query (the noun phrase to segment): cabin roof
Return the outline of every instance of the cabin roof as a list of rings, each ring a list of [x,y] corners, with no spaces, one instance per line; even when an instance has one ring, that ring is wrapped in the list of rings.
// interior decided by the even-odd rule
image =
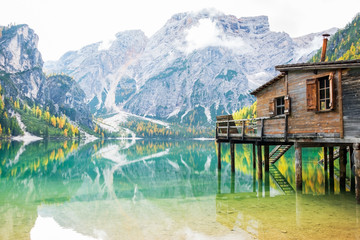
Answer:
[[[282,72],[284,71],[295,70],[312,70],[329,69],[350,68],[359,68],[360,66],[360,60],[358,59],[356,60],[346,60],[340,61],[326,62],[306,63],[289,64],[285,65],[281,65],[275,66],[275,69]]]
[[[282,65],[275,66],[275,69],[281,72],[283,72],[272,79],[251,92],[250,95],[255,95],[264,89],[281,79],[285,74],[285,72],[293,70],[293,71],[298,70],[316,70],[329,69],[350,68],[360,68],[360,59],[356,59],[358,60],[347,60],[339,61],[327,62],[305,63],[290,64]]]
[[[282,73],[278,75],[269,81],[259,87],[251,92],[250,94],[253,95],[255,95],[264,89],[281,79],[285,76],[285,73]]]

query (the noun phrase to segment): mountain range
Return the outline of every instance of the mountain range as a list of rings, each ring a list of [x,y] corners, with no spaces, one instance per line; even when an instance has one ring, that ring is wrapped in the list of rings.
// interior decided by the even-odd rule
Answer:
[[[116,34],[116,39],[111,42],[99,42],[86,46],[79,50],[65,53],[58,61],[46,62],[44,68],[47,73],[63,73],[73,77],[85,94],[92,112],[98,115],[124,111],[145,117],[193,125],[213,122],[216,115],[232,113],[242,107],[250,104],[254,101],[249,92],[277,74],[274,65],[308,61],[322,45],[321,35],[325,32],[332,34],[336,32],[335,28],[293,39],[286,32],[271,32],[267,16],[239,18],[208,10],[195,13],[182,13],[174,15],[165,25],[149,38],[140,30],[125,31]]]

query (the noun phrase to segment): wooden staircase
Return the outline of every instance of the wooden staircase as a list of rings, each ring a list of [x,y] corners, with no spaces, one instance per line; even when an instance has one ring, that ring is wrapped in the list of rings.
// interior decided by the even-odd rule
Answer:
[[[285,152],[289,150],[291,147],[291,145],[278,145],[272,150],[269,156],[269,161],[272,165],[273,164],[278,160],[279,160],[281,156],[285,154]]]
[[[270,176],[271,176],[278,187],[286,194],[294,194],[295,192],[293,188],[286,179],[277,168],[274,164],[271,164],[269,167]]]

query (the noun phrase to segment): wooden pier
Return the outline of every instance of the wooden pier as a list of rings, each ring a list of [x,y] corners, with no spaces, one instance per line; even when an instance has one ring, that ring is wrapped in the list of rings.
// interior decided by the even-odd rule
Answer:
[[[218,168],[221,169],[221,143],[230,143],[231,165],[231,171],[235,172],[235,144],[253,144],[253,167],[257,169],[257,179],[263,179],[263,164],[266,175],[270,169],[270,164],[274,164],[292,145],[295,149],[295,187],[297,192],[302,193],[302,149],[308,147],[322,147],[324,152],[324,171],[329,171],[330,181],[330,191],[334,192],[334,160],[339,158],[339,179],[341,192],[346,191],[346,165],[348,161],[352,170],[350,184],[350,190],[355,192],[357,201],[360,205],[360,60],[345,61],[295,64],[278,66],[274,67],[281,72],[278,76],[251,92],[257,99],[257,119],[233,119],[232,115],[217,116],[216,129],[216,139],[218,146]],[[275,146],[273,151],[269,153],[269,146]],[[347,159],[348,152],[351,157]],[[337,153],[333,151],[339,149]]]

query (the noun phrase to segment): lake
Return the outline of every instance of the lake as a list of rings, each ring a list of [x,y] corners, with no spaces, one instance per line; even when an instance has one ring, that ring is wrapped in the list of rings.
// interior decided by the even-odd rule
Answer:
[[[276,163],[269,174],[264,174],[263,181],[259,184],[252,166],[252,145],[236,145],[236,174],[231,174],[229,145],[222,144],[222,170],[218,173],[216,146],[214,141],[111,140],[81,144],[75,141],[40,141],[27,144],[20,142],[0,142],[0,239],[103,239],[304,239],[360,239],[360,206],[356,204],[355,195],[349,191],[340,194],[338,178],[334,179],[334,191],[329,190],[330,183],[324,174],[323,166],[317,162],[323,157],[320,148],[303,148],[303,194],[292,192],[295,185],[294,151],[293,147]]]

